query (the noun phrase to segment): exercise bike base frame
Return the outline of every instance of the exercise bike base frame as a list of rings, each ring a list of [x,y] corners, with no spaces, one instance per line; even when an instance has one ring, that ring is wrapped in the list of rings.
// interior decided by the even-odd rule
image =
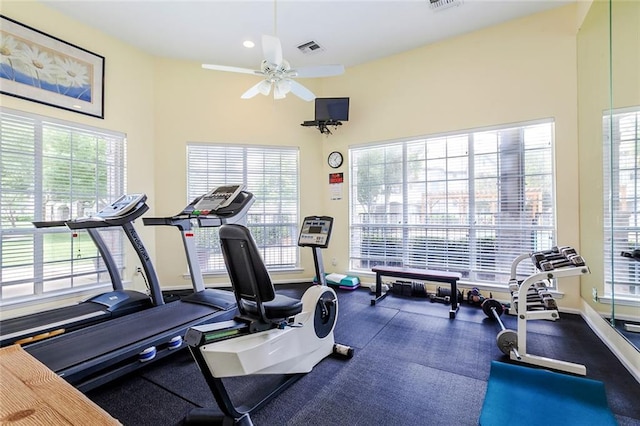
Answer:
[[[228,421],[233,420],[232,424],[250,414],[257,411],[274,398],[280,394],[290,386],[305,375],[305,373],[300,373],[285,375],[282,378],[269,392],[259,397],[257,401],[237,407],[233,403],[221,378],[217,378],[212,375],[209,369],[205,368],[202,371],[209,387],[213,394],[218,406]],[[200,421],[206,419],[213,422],[222,422],[225,418],[220,418],[219,413],[215,410],[204,408],[197,408],[192,410],[185,419],[185,424],[194,424],[196,418]],[[190,350],[198,365],[206,365],[206,361],[198,348],[189,347]]]

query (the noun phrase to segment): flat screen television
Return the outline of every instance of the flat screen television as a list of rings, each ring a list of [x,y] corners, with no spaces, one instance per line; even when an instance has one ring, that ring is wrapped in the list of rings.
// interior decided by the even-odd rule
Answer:
[[[348,121],[349,117],[349,97],[340,97],[338,98],[315,98],[315,121],[319,122],[334,121]]]

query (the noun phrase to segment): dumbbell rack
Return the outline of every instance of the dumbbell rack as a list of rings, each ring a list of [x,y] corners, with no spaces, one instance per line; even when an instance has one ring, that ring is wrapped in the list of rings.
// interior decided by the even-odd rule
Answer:
[[[517,315],[517,352],[511,351],[510,355],[510,359],[530,364],[567,372],[579,375],[586,375],[586,367],[583,365],[530,354],[527,351],[527,321],[544,319],[547,320],[555,320],[559,318],[558,309],[535,310],[523,309],[526,304],[521,303]],[[519,301],[526,301],[529,290],[542,281],[589,274],[591,272],[586,264],[581,266],[566,266],[551,270],[544,271],[540,271],[529,276],[520,284],[517,293]],[[531,258],[531,253],[517,257],[512,266],[512,278],[515,277],[515,269],[518,263],[527,258]]]
[[[549,281],[545,279],[534,283],[530,288],[526,301],[526,310],[544,309],[546,316],[544,319],[554,320],[558,319],[559,315],[557,309],[557,305],[550,295],[551,303],[543,303],[543,299],[540,295],[541,290],[547,290]],[[517,276],[517,266],[523,261],[531,259],[532,253],[526,253],[517,257],[512,263],[509,284],[509,289],[511,297],[510,307],[506,311],[509,315],[516,316],[518,312],[518,303],[521,299],[519,293],[522,281],[518,281]],[[531,288],[535,288],[537,291],[531,291]],[[529,297],[535,297],[534,301]]]

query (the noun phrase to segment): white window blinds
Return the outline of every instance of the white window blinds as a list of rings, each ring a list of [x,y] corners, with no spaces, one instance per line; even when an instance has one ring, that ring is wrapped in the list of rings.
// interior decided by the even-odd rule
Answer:
[[[447,270],[461,272],[464,278],[474,281],[507,284],[512,260],[522,253],[549,248],[555,243],[555,212],[553,172],[553,122],[547,121],[517,126],[408,140],[351,148],[351,184],[350,199],[351,241],[350,252],[351,268],[365,270],[377,265],[401,266]],[[534,271],[523,267],[518,271],[523,277]]]
[[[605,295],[611,297],[614,290],[617,297],[640,299],[640,262],[621,256],[622,252],[632,252],[640,247],[640,108],[635,108],[616,111],[603,117],[604,149],[603,157],[604,185],[604,219],[605,245],[604,249],[605,287]]]
[[[261,251],[265,263],[270,270],[295,268],[299,264],[297,242],[299,182],[298,149],[288,147],[218,144],[202,144],[188,143],[187,148],[188,165],[187,170],[188,202],[220,185],[242,183],[246,185],[246,189],[254,195],[256,200],[248,214],[247,224]],[[196,229],[196,241],[201,269],[206,273],[216,273],[225,271],[216,229]]]
[[[97,211],[121,195],[125,187],[125,135],[88,127],[23,112],[2,108],[0,112],[0,163],[2,170],[0,185],[0,235],[2,274],[1,301],[36,298],[60,292],[72,292],[97,284],[110,284],[110,280],[98,255],[97,249],[86,232],[71,232],[64,226],[51,228],[35,229],[31,221],[58,221],[87,215]],[[100,231],[119,266],[123,265],[123,240],[120,232]]]

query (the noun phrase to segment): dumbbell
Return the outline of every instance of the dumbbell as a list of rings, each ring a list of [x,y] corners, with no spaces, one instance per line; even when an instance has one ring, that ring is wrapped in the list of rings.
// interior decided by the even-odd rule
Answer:
[[[633,260],[640,261],[640,249],[635,249],[632,251],[623,251],[619,254],[623,257],[629,258]]]
[[[544,255],[549,254],[560,253],[560,248],[557,246],[553,246],[551,249],[538,251],[535,253],[546,254]]]
[[[544,281],[538,281],[533,284],[532,288],[534,288],[538,290],[545,289],[547,289],[547,283]]]
[[[537,292],[538,296],[543,300],[549,298],[553,298],[553,295],[547,290],[541,290]]]
[[[517,332],[505,327],[500,317],[504,311],[504,307],[501,303],[494,299],[489,298],[484,301],[481,306],[484,313],[488,317],[497,321],[501,329],[501,330],[496,337],[497,346],[506,356],[513,352],[517,359],[520,361],[521,357],[518,352],[518,339]]]
[[[539,264],[538,268],[543,271],[550,271],[558,268],[570,266],[584,266],[585,262],[581,255],[572,255],[568,258],[560,260],[544,261]]]
[[[577,255],[578,254],[576,250],[573,247],[567,246],[560,248],[560,253],[566,257],[568,258],[569,257],[573,255]]]
[[[535,295],[527,295],[526,301],[529,304],[536,302],[542,302],[543,299],[539,296],[537,294]],[[512,294],[512,300],[517,301],[519,300],[518,294],[514,294],[513,296]]]
[[[532,261],[536,267],[540,269],[540,264],[543,262],[553,261],[566,260],[566,258],[563,254],[559,253],[543,254],[545,253],[535,252],[530,256]]]
[[[542,300],[543,306],[544,304],[545,309],[550,310],[557,310],[558,308],[557,304],[554,298],[550,297],[552,298],[546,298]]]
[[[538,281],[533,284],[533,286],[527,291],[533,293],[534,291],[538,291],[542,289],[546,289],[547,287],[546,282],[544,281]],[[520,286],[522,282],[516,282],[515,280],[511,280],[509,286],[509,290],[511,294],[518,292],[520,288]]]
[[[543,297],[550,294],[547,288],[548,287],[535,287],[535,285],[533,286],[528,288],[527,293],[527,298],[534,298]],[[518,294],[520,289],[516,289],[518,290],[511,292],[511,294],[517,297]]]
[[[566,259],[574,255],[578,255],[577,251],[573,247],[567,246],[563,246],[559,247],[554,247],[550,250],[534,252],[530,256],[535,266],[538,268],[540,263],[546,261],[554,261]]]
[[[526,307],[525,310],[536,310],[545,309],[543,302],[542,300],[533,302],[529,301],[526,303]],[[517,299],[512,301],[512,307],[517,314],[518,310],[518,306],[519,304]]]
[[[448,305],[452,302],[450,296],[439,296],[436,294],[429,294],[430,301],[431,303],[438,302]]]
[[[441,297],[447,297],[452,298],[451,289],[446,287],[437,287],[436,294],[436,296]],[[457,299],[459,303],[463,303],[463,296],[461,291],[457,290]]]

